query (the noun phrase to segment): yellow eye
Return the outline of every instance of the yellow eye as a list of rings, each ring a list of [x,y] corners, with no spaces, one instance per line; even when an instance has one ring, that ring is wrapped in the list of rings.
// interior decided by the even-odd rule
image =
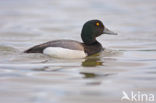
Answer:
[[[96,24],[96,26],[99,26],[100,25],[98,21]]]

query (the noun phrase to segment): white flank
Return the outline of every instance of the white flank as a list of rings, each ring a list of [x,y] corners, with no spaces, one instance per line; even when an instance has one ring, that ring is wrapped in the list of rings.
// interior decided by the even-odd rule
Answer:
[[[58,47],[49,47],[43,50],[43,54],[49,55],[49,56],[57,58],[70,58],[68,59],[77,58],[83,58],[87,56],[87,55],[84,51],[78,50],[74,50]]]

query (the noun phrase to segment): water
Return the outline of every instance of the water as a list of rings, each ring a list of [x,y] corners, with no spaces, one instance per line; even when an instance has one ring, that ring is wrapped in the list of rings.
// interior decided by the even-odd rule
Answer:
[[[0,3],[0,58],[0,99],[1,103],[122,103],[126,101],[121,101],[122,91],[124,91],[129,94],[131,91],[144,93],[148,94],[153,93],[156,97],[156,28],[155,30],[156,22],[156,0],[86,0],[43,0],[1,0]],[[104,52],[98,55],[84,59],[56,59],[40,54],[24,54],[23,51],[35,45],[52,40],[61,39],[69,39],[81,41],[80,34],[82,26],[85,22],[92,19],[101,19],[107,27],[116,32],[120,35],[114,36],[104,35],[98,38],[102,45],[106,48]],[[132,101],[127,101],[129,103]],[[156,102],[148,102],[152,103]]]

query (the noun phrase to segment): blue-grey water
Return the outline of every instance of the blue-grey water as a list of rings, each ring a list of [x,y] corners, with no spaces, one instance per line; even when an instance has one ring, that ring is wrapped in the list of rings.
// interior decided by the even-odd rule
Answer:
[[[156,0],[0,0],[0,103],[126,103],[131,103],[133,100],[121,100],[122,92],[126,92],[130,96],[131,91],[139,95],[143,94],[151,94],[156,96],[156,22]],[[118,36],[103,35],[97,38],[105,48],[105,51],[98,55],[84,59],[61,59],[51,58],[45,55],[39,54],[24,54],[23,51],[35,45],[52,40],[61,39],[69,39],[81,41],[80,35],[83,24],[87,21],[92,19],[99,19],[104,22],[105,26],[119,34]],[[155,101],[142,101],[145,103],[156,103],[156,98],[155,96]],[[140,101],[136,102],[140,103]]]

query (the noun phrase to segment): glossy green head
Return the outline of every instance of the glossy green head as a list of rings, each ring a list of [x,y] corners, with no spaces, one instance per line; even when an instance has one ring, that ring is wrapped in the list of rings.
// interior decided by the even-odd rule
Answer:
[[[95,42],[96,42],[96,37],[100,36],[102,34],[117,34],[113,32],[106,28],[100,20],[91,20],[87,22],[83,25],[83,26],[81,34],[81,37],[84,43],[87,44],[91,44]]]

